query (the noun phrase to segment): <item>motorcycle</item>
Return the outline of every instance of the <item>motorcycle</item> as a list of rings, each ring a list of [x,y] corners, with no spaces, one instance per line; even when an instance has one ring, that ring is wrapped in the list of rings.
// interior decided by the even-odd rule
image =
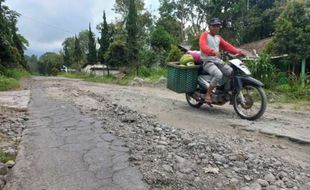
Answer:
[[[213,91],[211,96],[212,102],[208,106],[214,107],[211,105],[223,105],[228,102],[233,105],[235,112],[243,119],[251,120],[255,120],[261,117],[264,113],[266,109],[267,103],[267,98],[264,91],[263,87],[263,83],[258,80],[251,77],[251,73],[247,67],[241,59],[231,57],[230,55],[231,60],[228,61],[228,64],[233,68],[233,72],[230,78],[223,80]],[[193,107],[198,108],[204,104],[205,102],[204,98],[211,81],[212,77],[207,73],[205,73],[201,67],[199,71],[197,82],[198,84],[196,89],[194,92],[186,93],[186,99],[189,105]]]

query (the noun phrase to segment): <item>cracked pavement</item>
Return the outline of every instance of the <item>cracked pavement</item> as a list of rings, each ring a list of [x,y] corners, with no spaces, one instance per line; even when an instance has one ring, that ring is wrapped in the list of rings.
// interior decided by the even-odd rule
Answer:
[[[40,82],[35,82],[32,87],[32,94],[29,109],[29,120],[27,123],[27,129],[24,130],[19,152],[16,160],[16,164],[11,173],[5,189],[10,190],[15,190],[19,189],[28,190],[40,189],[53,190],[77,190],[106,189],[121,190],[125,189],[132,190],[148,189],[148,186],[143,182],[141,173],[135,168],[128,164],[129,150],[121,140],[101,128],[102,124],[98,121],[92,118],[82,115],[77,108],[67,103],[48,99],[45,94]]]

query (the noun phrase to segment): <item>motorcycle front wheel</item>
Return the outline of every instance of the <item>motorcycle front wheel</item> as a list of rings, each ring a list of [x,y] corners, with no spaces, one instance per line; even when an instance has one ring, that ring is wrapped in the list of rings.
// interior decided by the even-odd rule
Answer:
[[[196,108],[202,107],[200,106],[203,105],[203,102],[199,101],[192,97],[193,95],[193,93],[186,93],[186,99],[189,105]]]
[[[236,94],[233,98],[233,106],[235,111],[241,118],[249,120],[255,120],[261,117],[264,113],[266,109],[267,103],[267,98],[264,91],[262,87],[251,85],[246,85],[236,93]]]

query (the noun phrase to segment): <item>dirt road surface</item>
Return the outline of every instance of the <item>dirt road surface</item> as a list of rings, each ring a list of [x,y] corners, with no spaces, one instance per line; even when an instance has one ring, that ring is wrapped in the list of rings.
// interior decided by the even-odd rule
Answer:
[[[310,105],[304,104],[297,109],[284,105],[269,105],[263,117],[256,121],[248,121],[240,119],[234,112],[233,108],[229,105],[212,107],[203,106],[199,109],[193,108],[188,105],[183,94],[177,94],[162,87],[145,87],[121,86],[86,82],[78,80],[59,78],[51,78],[35,77],[31,83],[40,84],[43,94],[51,100],[59,102],[65,102],[78,108],[83,115],[90,117],[101,123],[103,129],[114,136],[123,140],[130,151],[129,161],[131,166],[138,169],[142,173],[143,179],[151,189],[287,189],[310,189]]]

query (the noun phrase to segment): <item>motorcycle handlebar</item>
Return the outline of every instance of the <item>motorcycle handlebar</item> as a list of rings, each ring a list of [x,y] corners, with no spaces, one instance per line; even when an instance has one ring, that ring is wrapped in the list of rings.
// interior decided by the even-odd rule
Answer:
[[[239,55],[237,54],[238,55],[231,54],[225,51],[223,55],[226,56],[227,56],[232,59],[235,58],[239,58],[243,61],[254,60],[258,60],[259,59],[258,55],[257,57],[250,56],[252,57],[248,56]]]

